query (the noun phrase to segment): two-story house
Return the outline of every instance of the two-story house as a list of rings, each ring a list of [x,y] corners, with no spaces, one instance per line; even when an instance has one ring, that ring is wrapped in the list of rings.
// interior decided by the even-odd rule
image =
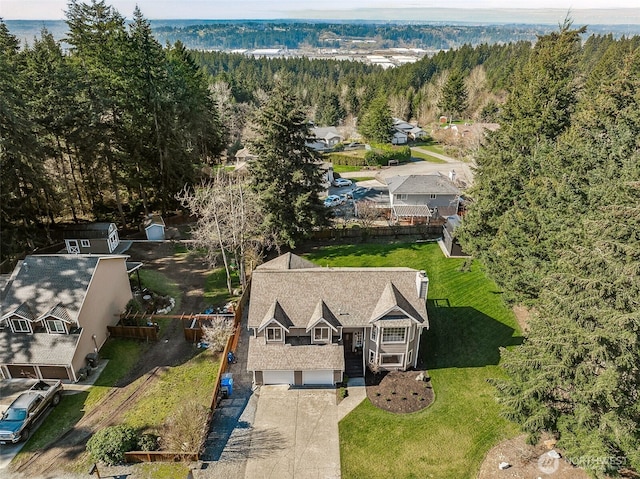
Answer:
[[[78,380],[78,371],[86,365],[86,356],[99,350],[108,337],[107,326],[116,324],[132,295],[126,263],[127,256],[115,255],[102,256],[86,255],[34,255],[27,257],[17,266],[6,284],[0,309],[0,373],[3,378],[25,378],[58,379],[74,381]]]
[[[439,174],[424,175],[396,176],[387,179],[392,213],[394,218],[398,221],[402,220],[409,221],[413,224],[427,221],[431,218],[444,217],[457,214],[459,206],[461,192],[450,179]]]
[[[334,384],[341,381],[346,368],[350,377],[363,376],[365,365],[386,370],[405,370],[416,366],[422,331],[428,328],[426,305],[428,279],[425,272],[407,268],[324,268],[290,253],[281,256],[256,268],[253,273],[248,315],[248,326],[250,333],[247,369],[252,372],[255,384]]]

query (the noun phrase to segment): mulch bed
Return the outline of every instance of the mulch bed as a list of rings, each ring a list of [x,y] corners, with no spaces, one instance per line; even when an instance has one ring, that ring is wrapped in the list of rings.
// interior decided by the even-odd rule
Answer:
[[[418,370],[404,371],[382,372],[375,375],[367,370],[365,380],[367,395],[372,404],[381,409],[396,413],[405,413],[416,412],[429,406],[434,401],[434,393],[427,372]],[[422,373],[427,381],[415,379]]]

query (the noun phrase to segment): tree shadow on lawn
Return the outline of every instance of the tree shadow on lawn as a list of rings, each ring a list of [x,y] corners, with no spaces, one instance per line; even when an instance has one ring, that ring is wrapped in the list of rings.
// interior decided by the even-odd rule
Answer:
[[[498,364],[500,359],[500,348],[522,344],[522,336],[514,336],[514,329],[472,307],[450,307],[448,300],[444,299],[432,299],[427,301],[427,307],[429,316],[430,328],[422,337],[421,350],[423,354],[420,362],[429,370],[456,367],[456,368],[479,367]]]

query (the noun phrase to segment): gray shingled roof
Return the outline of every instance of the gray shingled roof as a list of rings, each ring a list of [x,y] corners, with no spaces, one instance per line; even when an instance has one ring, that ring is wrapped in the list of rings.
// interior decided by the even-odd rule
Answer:
[[[456,195],[460,194],[460,190],[447,178],[438,174],[424,175],[396,176],[387,179],[390,194],[406,194],[413,195],[436,194],[443,194]]]
[[[319,266],[299,256],[292,253],[285,253],[272,260],[271,260],[260,265],[255,269],[266,270],[287,270],[311,268],[318,268]]]
[[[329,140],[336,137],[342,138],[335,127],[315,127],[311,129],[312,134],[317,138],[322,139]]]
[[[75,351],[80,334],[58,334],[38,333],[32,334],[12,333],[7,328],[0,332],[0,364],[33,364],[56,365],[70,365]]]
[[[419,321],[420,315],[390,281],[385,287],[371,315],[370,322],[376,321],[386,314],[395,309],[398,308],[402,309],[405,313]]]
[[[323,300],[320,300],[317,305],[315,310],[309,321],[306,330],[308,333],[320,320],[324,320],[328,324],[336,331],[340,324],[336,317],[331,311]]]
[[[259,326],[259,331],[263,330],[266,327],[274,320],[277,322],[288,331],[293,325],[293,323],[284,311],[280,304],[278,300],[276,299],[265,315],[261,322]]]
[[[65,228],[62,236],[67,239],[73,239],[84,238],[88,239],[93,238],[108,238],[109,234],[109,229],[112,223],[104,222],[76,225]]]
[[[3,317],[14,311],[18,311],[24,303],[28,306],[38,318],[57,305],[64,307],[71,321],[77,321],[77,317],[95,268],[99,260],[99,256],[79,255],[35,255],[26,257],[14,280],[11,284],[2,305],[1,313]]]
[[[299,345],[265,344],[263,338],[249,337],[247,370],[252,371],[277,370],[296,370],[300,371],[311,370],[344,370],[344,361],[343,346],[336,344],[312,345]]]
[[[389,283],[393,284],[397,292],[397,297],[402,299],[397,305],[409,314],[417,314],[416,320],[428,327],[425,299],[418,298],[416,283],[417,270],[409,268],[329,268],[315,267],[306,269],[282,270],[271,270],[258,268],[253,272],[251,294],[248,317],[248,328],[258,328],[272,307],[276,298],[294,327],[306,329],[317,308],[319,301],[323,301],[340,324],[345,327],[365,327],[375,318],[374,311]]]

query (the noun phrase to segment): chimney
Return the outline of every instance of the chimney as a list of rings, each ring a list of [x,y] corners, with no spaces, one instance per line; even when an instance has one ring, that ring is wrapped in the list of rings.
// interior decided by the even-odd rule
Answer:
[[[428,289],[429,280],[424,270],[422,270],[416,273],[416,285],[418,297],[426,300]]]

